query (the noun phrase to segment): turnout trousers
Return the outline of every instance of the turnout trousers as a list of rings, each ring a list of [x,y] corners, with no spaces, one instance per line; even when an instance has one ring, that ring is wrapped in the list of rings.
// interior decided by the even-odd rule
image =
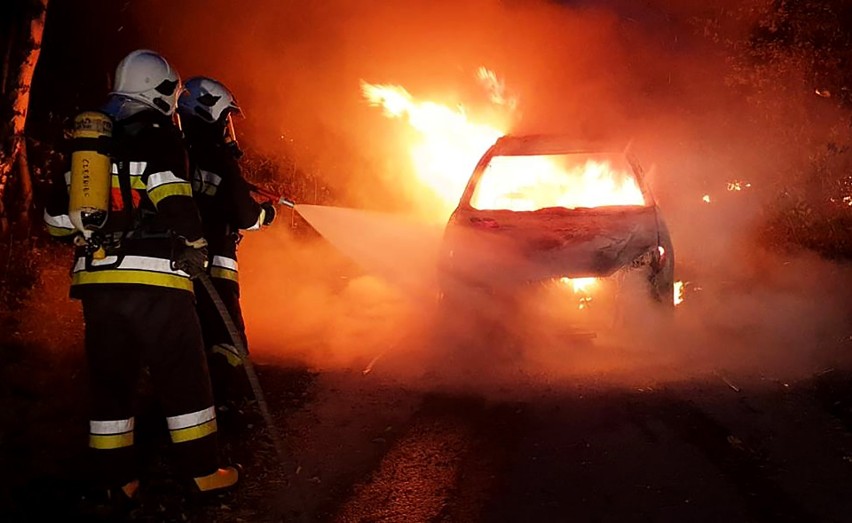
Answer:
[[[174,460],[178,474],[185,477],[198,477],[213,473],[218,468],[215,412],[199,323],[194,306],[194,297],[190,292],[146,285],[126,285],[118,287],[90,288],[81,296],[85,323],[85,341],[91,388],[90,445],[95,474],[106,484],[122,485],[136,478],[134,443],[134,399],[140,372],[144,366],[149,369],[152,383],[165,415],[173,447]]]
[[[251,392],[239,353],[221,316],[206,289],[199,283],[195,283],[195,291],[197,298],[197,310],[201,324],[216,405],[223,405],[230,401],[237,401],[250,397]],[[240,290],[237,282],[224,278],[210,277],[212,283],[236,327],[244,348],[248,351],[247,337],[240,302]]]

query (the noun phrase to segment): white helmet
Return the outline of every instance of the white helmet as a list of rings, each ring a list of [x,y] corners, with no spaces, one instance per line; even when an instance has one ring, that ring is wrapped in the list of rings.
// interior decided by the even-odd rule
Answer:
[[[228,88],[216,80],[207,77],[200,76],[187,79],[185,92],[179,97],[179,108],[182,114],[196,116],[208,123],[214,123],[220,120],[223,115],[229,115],[233,112],[241,114],[241,110],[234,96]]]
[[[117,65],[115,80],[115,85],[112,94],[120,95],[143,103],[158,110],[167,115],[171,116],[176,110],[178,98],[181,92],[180,78],[177,73],[161,55],[149,50],[135,50],[128,55]]]

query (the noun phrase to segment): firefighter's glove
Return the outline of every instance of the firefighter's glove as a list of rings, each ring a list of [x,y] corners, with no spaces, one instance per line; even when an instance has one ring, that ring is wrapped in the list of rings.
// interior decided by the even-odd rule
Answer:
[[[175,240],[174,268],[182,271],[188,274],[191,279],[195,279],[206,272],[208,264],[208,252],[206,239],[202,238],[194,241],[185,240],[187,239],[180,237]]]
[[[267,226],[271,224],[274,220],[276,215],[276,210],[274,205],[270,202],[261,202],[261,208],[264,212],[262,224],[263,226]]]

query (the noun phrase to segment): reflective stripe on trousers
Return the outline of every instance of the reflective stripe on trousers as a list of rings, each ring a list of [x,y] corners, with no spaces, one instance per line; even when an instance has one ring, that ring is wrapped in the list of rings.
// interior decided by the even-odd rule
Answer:
[[[127,419],[115,420],[90,420],[90,427],[89,446],[94,449],[106,450],[132,446],[134,442],[134,431],[135,419],[132,417]]]
[[[216,432],[217,428],[216,421],[215,408],[212,406],[195,412],[175,416],[167,417],[167,422],[171,438],[174,443],[179,443],[199,439]]]

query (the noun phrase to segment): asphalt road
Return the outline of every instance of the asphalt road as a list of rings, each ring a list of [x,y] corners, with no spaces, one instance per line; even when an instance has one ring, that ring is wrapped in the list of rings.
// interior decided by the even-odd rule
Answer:
[[[524,522],[666,522],[670,521],[849,522],[852,507],[852,373],[836,368],[790,382],[757,375],[713,374],[664,383],[619,385],[597,378],[570,380],[518,375],[483,381],[484,369],[471,369],[449,383],[433,373],[414,379],[391,373],[392,360],[379,360],[367,375],[358,370],[316,372],[270,364],[259,366],[261,380],[288,450],[286,466],[280,466],[259,417],[247,415],[236,426],[222,417],[223,451],[246,466],[246,480],[238,492],[199,503],[180,494],[168,477],[167,440],[154,407],[142,407],[137,438],[142,456],[144,493],[141,506],[129,515],[132,521]],[[61,361],[54,379],[4,381],[4,411],[21,423],[5,422],[0,456],[4,468],[2,521],[81,520],[74,511],[81,470],[85,471],[85,400],[78,374],[63,374],[74,362]]]
[[[586,383],[498,385],[487,391],[428,391],[362,373],[331,373],[311,376],[305,382],[304,403],[281,419],[299,475],[288,473],[290,483],[250,487],[259,503],[248,502],[232,516],[246,520],[288,521],[300,512],[310,514],[308,521],[372,522],[564,521],[615,522],[719,521],[782,522],[850,521],[852,498],[848,494],[852,479],[852,375],[836,369],[791,384],[767,379],[710,375],[703,379],[643,388],[623,388]],[[280,370],[266,367],[263,378],[271,389]]]

